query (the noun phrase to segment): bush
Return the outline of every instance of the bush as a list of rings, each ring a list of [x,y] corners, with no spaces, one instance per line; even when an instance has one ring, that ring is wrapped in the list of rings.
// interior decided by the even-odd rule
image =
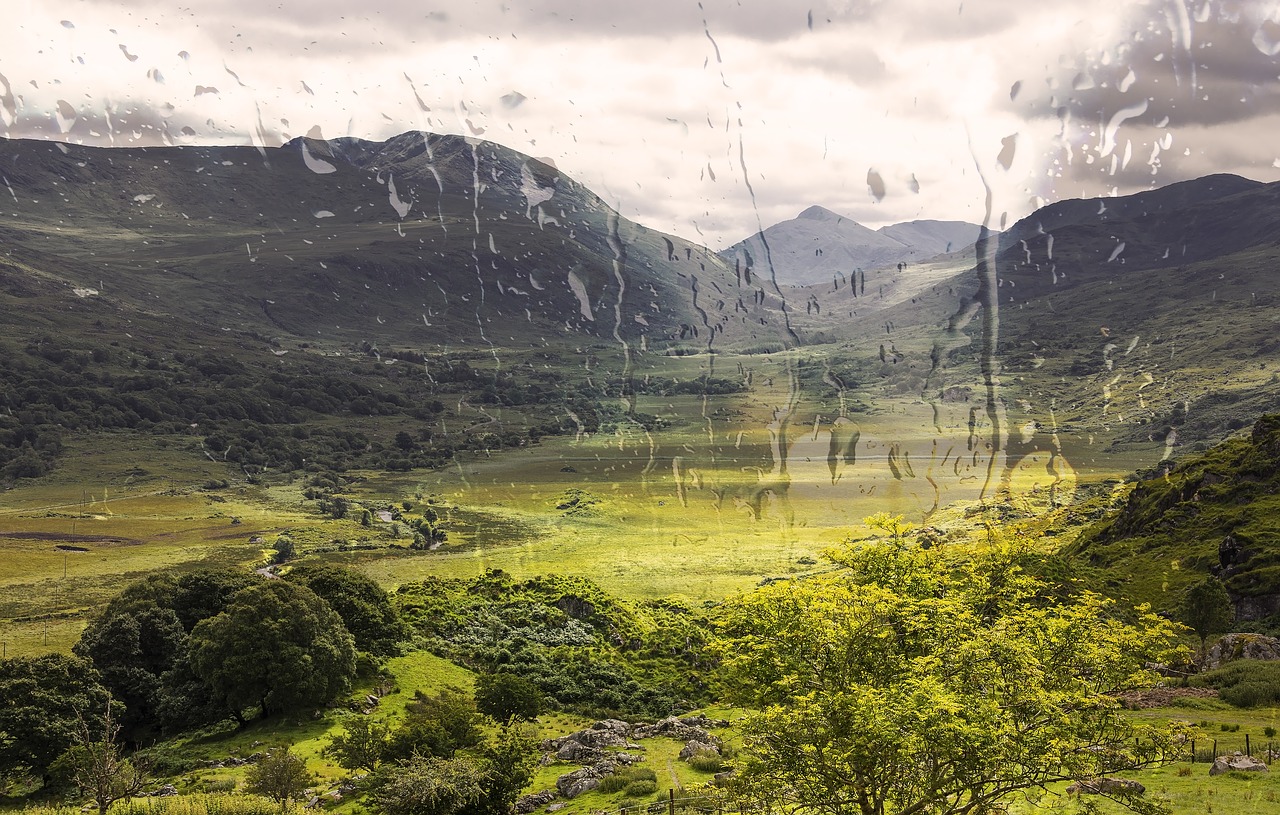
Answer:
[[[630,797],[640,797],[653,794],[657,792],[658,786],[656,781],[641,780],[629,783],[624,789],[624,794]]]
[[[1249,708],[1274,705],[1280,702],[1280,663],[1255,660],[1238,660],[1222,667],[1196,676],[1191,681],[1192,685],[1213,687],[1217,689],[1222,700],[1236,707]]]
[[[605,777],[598,788],[601,792],[608,793],[623,791],[630,797],[651,794],[657,791],[657,776],[653,770],[642,767],[630,767]],[[653,788],[646,791],[636,791],[641,788],[632,789],[634,785],[643,785],[651,784]]]
[[[710,773],[722,772],[725,768],[724,758],[719,754],[711,751],[703,751],[694,754],[688,758],[689,765],[694,769],[701,772]]]

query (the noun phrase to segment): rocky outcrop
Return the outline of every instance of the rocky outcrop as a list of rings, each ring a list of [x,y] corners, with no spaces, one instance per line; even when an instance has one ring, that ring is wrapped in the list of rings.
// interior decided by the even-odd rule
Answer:
[[[678,755],[679,760],[687,761],[695,755],[704,754],[720,755],[720,751],[718,746],[709,742],[704,742],[696,740],[689,740]]]
[[[555,790],[544,790],[539,792],[528,794],[521,797],[515,802],[515,812],[519,815],[527,815],[543,806],[549,804],[559,798],[559,793]]]
[[[559,794],[565,798],[571,799],[585,792],[599,787],[605,775],[593,766],[587,766],[559,777],[556,782],[556,787]]]
[[[1224,636],[1208,649],[1205,659],[1205,669],[1214,669],[1233,661],[1242,659],[1261,660],[1280,660],[1280,639],[1253,633],[1232,633]]]
[[[1219,756],[1213,763],[1209,770],[1209,775],[1214,776],[1233,771],[1258,772],[1268,772],[1268,767],[1260,760],[1237,751],[1231,755]]]
[[[697,741],[710,744],[719,744],[719,739],[706,731],[707,727],[728,727],[728,722],[724,720],[714,720],[703,715],[695,717],[680,718],[672,716],[651,725],[639,725],[632,729],[632,737],[638,739],[657,737],[665,737],[683,741]]]

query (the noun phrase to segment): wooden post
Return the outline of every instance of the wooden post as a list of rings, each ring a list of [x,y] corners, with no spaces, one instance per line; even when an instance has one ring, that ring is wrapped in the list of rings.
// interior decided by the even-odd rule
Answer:
[[[1247,732],[1245,736],[1246,742],[1246,755],[1251,757],[1251,752],[1250,737]]]
[[[669,815],[675,815],[674,788],[669,788],[669,804],[668,809]]]
[[[1191,763],[1195,763],[1196,759],[1196,743],[1193,739],[1191,742]]]
[[[1218,756],[1217,749],[1217,740],[1214,738],[1213,743],[1212,754],[1214,762]]]

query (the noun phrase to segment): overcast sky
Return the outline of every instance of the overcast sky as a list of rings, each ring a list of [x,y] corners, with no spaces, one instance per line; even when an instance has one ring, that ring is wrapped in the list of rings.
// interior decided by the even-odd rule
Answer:
[[[827,0],[796,4],[785,0],[451,0],[283,0],[7,0],[0,28],[0,135],[123,145],[145,143],[278,143],[306,133],[381,139],[413,128],[483,137],[555,163],[636,221],[720,248],[817,203],[873,226],[920,218],[983,220],[987,215],[984,181],[992,189],[992,228],[1058,198],[1132,191],[1221,170],[1272,182],[1280,172],[1280,2],[1194,2],[1190,0]]]

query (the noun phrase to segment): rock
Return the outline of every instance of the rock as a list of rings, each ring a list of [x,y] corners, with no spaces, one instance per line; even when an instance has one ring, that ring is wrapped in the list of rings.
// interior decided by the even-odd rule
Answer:
[[[603,752],[600,748],[585,745],[577,741],[570,740],[565,742],[554,754],[556,760],[580,763],[593,763],[603,757]]]
[[[631,729],[630,723],[620,720],[614,719],[607,719],[595,722],[590,729],[594,730],[608,730],[625,737],[630,733]]]
[[[317,808],[320,804],[320,798],[317,796],[313,796],[309,798],[306,804],[306,808],[311,809]]]
[[[175,786],[171,784],[166,784],[151,793],[151,797],[167,797],[179,795]]]
[[[377,706],[380,701],[378,697],[371,694],[365,697],[367,702],[371,706]]]
[[[685,741],[695,740],[703,743],[718,744],[720,740],[708,733],[702,726],[704,722],[709,726],[719,726],[705,717],[695,717],[685,720],[672,716],[651,725],[642,725],[634,728],[632,734],[633,738],[640,739],[660,736]]]
[[[608,747],[624,747],[627,743],[626,734],[609,727],[598,727],[594,726],[559,738],[544,740],[541,744],[541,750],[558,753],[571,743],[581,747],[601,749]]]
[[[554,801],[559,797],[559,793],[555,790],[545,790],[538,792],[525,795],[520,797],[515,804],[515,811],[520,815],[527,815],[537,809]]]
[[[1214,776],[1232,771],[1259,772],[1268,772],[1268,767],[1260,760],[1237,751],[1232,755],[1219,756],[1213,763],[1209,770],[1209,775]]]
[[[1224,664],[1241,659],[1266,660],[1280,660],[1280,639],[1252,633],[1232,633],[1224,636],[1207,650],[1204,669],[1216,669]]]
[[[585,767],[561,776],[556,781],[556,789],[562,797],[571,799],[585,792],[596,788],[601,784],[603,776],[595,767]]]
[[[694,740],[690,740],[685,745],[677,757],[681,760],[687,761],[694,756],[700,754],[713,754],[718,756],[720,752],[719,748],[715,745],[710,743]]]
[[[1120,793],[1136,795],[1143,795],[1145,791],[1145,786],[1136,781],[1125,779],[1104,777],[1076,782],[1066,789],[1068,794],[1103,794]]]
[[[561,802],[557,802],[547,806],[547,812],[555,812],[565,808],[566,804]]]

